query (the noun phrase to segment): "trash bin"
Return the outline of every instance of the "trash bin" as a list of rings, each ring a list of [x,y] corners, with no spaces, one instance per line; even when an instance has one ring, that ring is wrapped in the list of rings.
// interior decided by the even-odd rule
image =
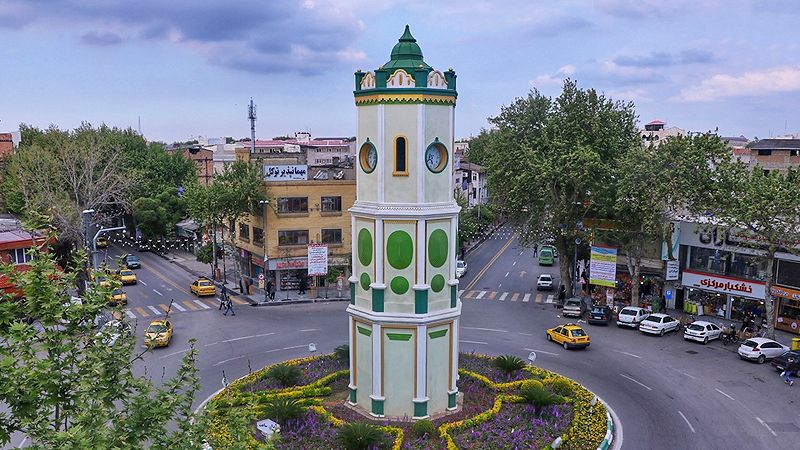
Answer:
[[[800,338],[792,338],[791,346],[791,350],[800,350]]]

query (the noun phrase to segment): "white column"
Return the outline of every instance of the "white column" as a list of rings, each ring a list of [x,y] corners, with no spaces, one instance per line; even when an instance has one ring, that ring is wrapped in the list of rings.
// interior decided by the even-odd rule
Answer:
[[[375,219],[375,263],[374,261],[376,271],[374,283],[382,286],[385,282],[384,277],[384,251],[385,247],[384,242],[384,226],[383,219]]]
[[[385,399],[382,394],[382,362],[381,343],[383,338],[381,325],[377,323],[373,323],[372,328],[372,378],[372,395],[369,397],[375,400],[383,400]]]
[[[449,143],[449,149],[448,147],[450,161],[451,173],[449,180],[449,192],[454,192],[454,163],[453,161],[455,152],[454,145],[455,139],[454,128],[455,106],[450,107],[449,122],[449,129],[451,140]]]
[[[449,256],[450,260],[449,271],[451,280],[457,281],[456,276],[456,262],[460,257],[460,248],[457,248],[458,240],[458,220],[457,216],[450,219],[450,235],[449,240],[451,244],[451,247],[453,250]]]
[[[358,255],[357,240],[356,217],[351,214],[351,255]],[[358,262],[357,257],[352,259],[351,275],[348,279],[350,283],[354,283],[358,282],[358,278],[356,276],[356,269]]]
[[[453,341],[452,350],[453,354],[452,357],[452,364],[451,368],[452,376],[450,381],[449,392],[452,393],[457,391],[456,384],[458,377],[458,368],[459,346],[459,329],[460,319],[456,318],[453,320],[452,337]]]
[[[416,389],[414,401],[417,402],[428,401],[426,381],[427,367],[427,325],[423,324],[421,325],[417,325],[416,354]]]
[[[417,263],[416,274],[416,278],[415,282],[417,286],[422,287],[424,284],[427,290],[425,273],[426,269],[427,252],[426,237],[426,219],[417,219],[416,236]]]
[[[354,321],[352,316],[348,314],[348,324],[349,346],[349,368],[350,372],[349,377],[349,389],[357,389],[357,385],[355,384],[356,364],[356,356],[355,352],[356,348],[355,337],[353,331],[354,325]],[[349,393],[348,398],[349,400]]]
[[[384,122],[385,118],[385,109],[383,104],[377,105],[378,111],[378,127],[377,148],[379,155],[379,160],[377,166],[378,188],[378,202],[383,203],[385,200],[384,192],[385,188],[385,172],[384,168],[389,160],[389,156],[394,151],[393,146],[387,146],[385,139],[385,126]]]
[[[417,203],[425,203],[425,176],[427,172],[424,157],[425,149],[427,144],[425,141],[425,104],[419,103],[417,110],[417,147],[415,156],[417,163]]]

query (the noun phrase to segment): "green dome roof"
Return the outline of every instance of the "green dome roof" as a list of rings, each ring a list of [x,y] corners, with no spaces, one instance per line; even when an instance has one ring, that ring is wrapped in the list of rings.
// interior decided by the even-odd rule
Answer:
[[[405,30],[398,43],[393,47],[390,60],[381,67],[391,72],[395,69],[402,68],[413,75],[413,70],[421,66],[426,69],[431,69],[424,61],[422,52],[414,37],[412,36],[408,25],[406,25]]]

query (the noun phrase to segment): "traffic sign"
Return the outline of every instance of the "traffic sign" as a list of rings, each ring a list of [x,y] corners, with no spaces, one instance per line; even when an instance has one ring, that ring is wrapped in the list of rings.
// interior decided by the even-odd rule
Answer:
[[[263,281],[265,278],[263,273],[260,273],[258,277],[259,280]]]

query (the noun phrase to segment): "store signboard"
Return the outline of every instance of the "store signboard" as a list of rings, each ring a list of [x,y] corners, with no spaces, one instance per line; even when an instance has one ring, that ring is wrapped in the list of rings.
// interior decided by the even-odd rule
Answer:
[[[269,267],[269,270],[284,270],[305,269],[307,264],[307,258],[298,258],[296,259],[270,259],[268,263]]]
[[[323,276],[328,274],[328,249],[327,245],[321,244],[312,244],[308,246],[308,276]]]
[[[264,165],[264,180],[268,182],[293,181],[302,180],[304,181],[308,179],[308,165]]]
[[[675,260],[666,261],[666,269],[665,280],[670,281],[678,280],[679,278],[680,266],[679,261]]]
[[[596,245],[591,245],[590,276],[590,284],[612,287],[616,287],[616,275],[617,249],[615,248]]]
[[[682,286],[690,288],[694,288],[750,298],[765,299],[766,290],[765,283],[746,280],[736,278],[702,273],[684,269],[682,277]]]
[[[779,286],[771,286],[771,294],[774,296],[781,297],[793,300],[800,301],[800,291],[793,289],[783,287]]]

